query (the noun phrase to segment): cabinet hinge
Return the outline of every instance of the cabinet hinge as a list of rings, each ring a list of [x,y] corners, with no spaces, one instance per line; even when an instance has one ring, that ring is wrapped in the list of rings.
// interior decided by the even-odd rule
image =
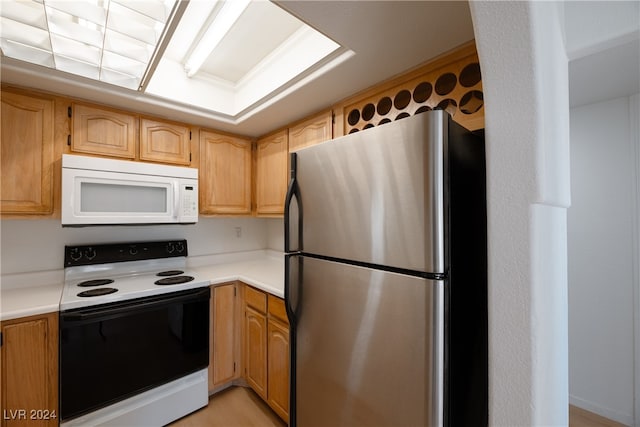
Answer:
[[[71,146],[71,135],[68,135],[67,141],[67,145],[70,146]]]
[[[72,116],[72,108],[70,105],[68,108],[68,117],[71,118]]]

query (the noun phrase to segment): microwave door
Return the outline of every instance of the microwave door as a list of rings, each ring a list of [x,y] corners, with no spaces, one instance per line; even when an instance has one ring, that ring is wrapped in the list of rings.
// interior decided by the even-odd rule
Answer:
[[[167,223],[177,222],[178,213],[176,195],[178,186],[175,181],[161,177],[124,175],[111,173],[95,172],[89,174],[72,171],[65,171],[75,176],[67,177],[66,184],[63,176],[63,203],[68,205],[63,207],[62,224],[67,225]]]

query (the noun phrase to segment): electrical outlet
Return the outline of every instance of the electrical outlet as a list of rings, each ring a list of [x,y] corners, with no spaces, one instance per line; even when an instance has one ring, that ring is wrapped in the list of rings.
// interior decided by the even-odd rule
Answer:
[[[233,228],[235,229],[236,236],[237,238],[241,238],[242,232],[242,231],[241,227],[237,227]]]

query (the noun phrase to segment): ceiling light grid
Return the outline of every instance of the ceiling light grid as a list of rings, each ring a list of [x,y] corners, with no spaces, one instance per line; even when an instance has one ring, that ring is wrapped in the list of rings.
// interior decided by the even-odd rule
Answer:
[[[4,55],[16,59],[132,89],[137,90],[176,1],[171,0],[4,0],[0,2],[0,46]]]

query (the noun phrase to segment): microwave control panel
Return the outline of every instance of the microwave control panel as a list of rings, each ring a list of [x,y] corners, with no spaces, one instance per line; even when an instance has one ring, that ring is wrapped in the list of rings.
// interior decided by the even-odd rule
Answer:
[[[182,211],[181,213],[183,218],[189,217],[193,217],[197,218],[198,214],[198,196],[197,187],[192,185],[183,185],[181,194],[182,196]]]

